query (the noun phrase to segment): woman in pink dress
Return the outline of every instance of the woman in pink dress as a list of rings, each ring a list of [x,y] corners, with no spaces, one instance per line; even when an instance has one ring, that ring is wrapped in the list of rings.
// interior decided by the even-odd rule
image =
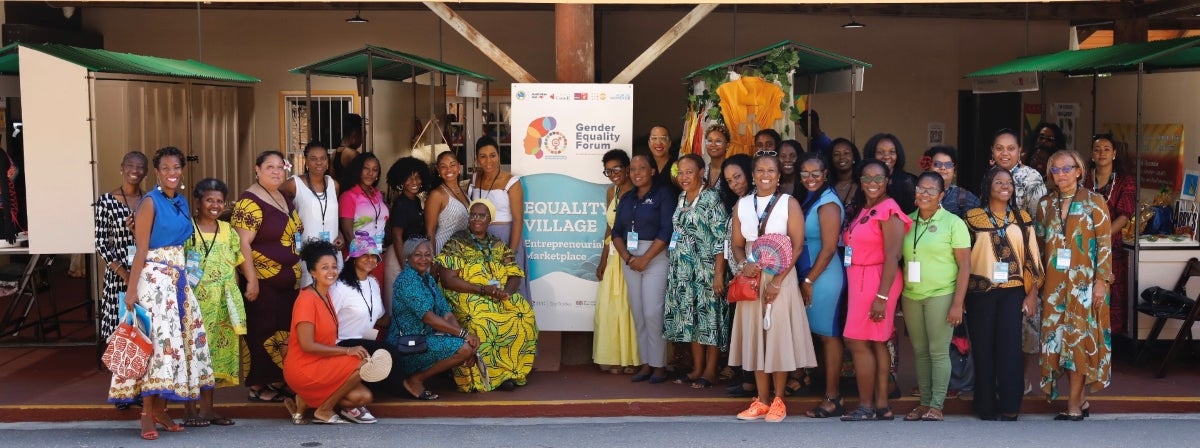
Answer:
[[[846,249],[844,263],[847,267],[848,305],[843,336],[853,356],[860,403],[856,410],[842,417],[842,421],[894,420],[887,397],[890,361],[887,343],[894,329],[894,318],[899,297],[903,286],[899,264],[902,242],[911,225],[911,220],[887,193],[890,174],[886,164],[877,159],[865,159],[859,169],[859,191],[855,199],[859,211],[844,234]]]

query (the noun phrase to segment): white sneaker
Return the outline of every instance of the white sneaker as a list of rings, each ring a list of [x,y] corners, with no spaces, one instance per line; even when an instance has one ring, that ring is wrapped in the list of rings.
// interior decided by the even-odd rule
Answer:
[[[340,409],[338,414],[345,419],[355,423],[364,424],[372,424],[377,422],[377,419],[367,411],[365,407],[360,407],[358,408]]]

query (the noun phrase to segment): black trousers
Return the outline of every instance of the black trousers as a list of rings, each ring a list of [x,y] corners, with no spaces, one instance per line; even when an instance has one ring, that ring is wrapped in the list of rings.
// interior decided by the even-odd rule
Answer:
[[[377,350],[387,350],[391,356],[392,360],[392,368],[388,376],[383,380],[376,383],[364,383],[374,394],[409,395],[403,384],[403,380],[406,379],[403,375],[402,356],[395,348],[386,342],[373,340],[361,339],[349,339],[338,342],[338,345],[344,347],[355,347],[360,346],[365,348],[369,353],[373,353]]]
[[[980,293],[967,293],[965,300],[965,311],[975,370],[974,405],[976,413],[983,419],[994,419],[999,414],[1014,414],[1019,413],[1023,396],[1024,378],[1023,354],[1021,350],[1021,321],[1023,317],[1021,309],[1025,294],[1024,287],[994,289]]]

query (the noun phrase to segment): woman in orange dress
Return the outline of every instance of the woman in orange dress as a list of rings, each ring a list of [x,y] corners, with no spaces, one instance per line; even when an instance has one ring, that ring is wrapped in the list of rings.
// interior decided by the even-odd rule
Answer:
[[[295,424],[304,424],[305,404],[316,404],[313,416],[316,423],[333,424],[350,423],[338,415],[334,408],[357,409],[371,403],[372,394],[362,383],[359,371],[369,354],[363,346],[343,347],[336,345],[339,324],[328,291],[338,278],[337,250],[331,243],[320,240],[309,240],[303,245],[301,256],[313,279],[313,285],[302,290],[296,300],[292,312],[292,321],[283,371],[286,382],[296,393],[296,398],[283,400]]]

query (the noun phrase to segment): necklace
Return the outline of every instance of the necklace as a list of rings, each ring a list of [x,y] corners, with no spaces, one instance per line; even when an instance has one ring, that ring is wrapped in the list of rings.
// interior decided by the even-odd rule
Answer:
[[[461,203],[466,206],[468,202],[466,198],[465,194],[461,194],[461,188],[457,195],[456,192],[448,187],[446,183],[442,183],[442,188],[446,190],[449,195]]]
[[[494,189],[495,184],[500,176],[501,172],[498,170],[496,174],[493,178],[491,182],[486,190],[480,189],[482,188],[476,187],[475,189],[479,194],[480,198],[484,198],[485,191],[489,193]],[[481,171],[480,176],[481,178],[486,174]]]
[[[275,199],[274,193],[266,189],[260,182],[256,180],[256,184],[261,189],[268,194],[267,195],[274,204],[282,213],[288,214],[289,211],[285,204],[281,204],[280,202]]]
[[[128,196],[122,187],[117,189],[121,195],[121,199],[125,206],[131,210],[134,208],[132,204],[130,204]],[[145,194],[139,188],[135,192],[136,196],[139,198]]]
[[[1092,190],[1101,194],[1104,198],[1106,203],[1108,202],[1115,189],[1115,185],[1117,178],[1115,170],[1111,172],[1108,180],[1104,187],[1098,189],[1097,184],[1098,176],[1094,174],[1092,181]]]

